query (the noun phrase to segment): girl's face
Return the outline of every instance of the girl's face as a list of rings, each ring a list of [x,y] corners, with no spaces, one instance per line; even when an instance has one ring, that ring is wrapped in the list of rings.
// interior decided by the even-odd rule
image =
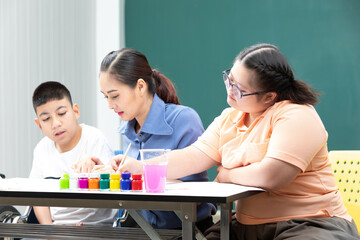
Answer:
[[[141,97],[139,97],[139,92],[137,87],[133,88],[116,80],[114,76],[106,72],[101,72],[99,81],[100,83],[100,90],[104,96],[107,100],[109,109],[113,109],[116,114],[118,114],[123,121],[129,121],[137,117],[141,111],[141,108],[143,104],[143,101]]]
[[[261,115],[269,106],[269,102],[268,104],[267,98],[268,93],[258,95],[254,95],[244,96],[240,99],[235,97],[231,86],[227,90],[228,95],[227,100],[228,104],[232,107],[236,109],[250,114],[256,116]],[[239,88],[242,92],[244,94],[252,93],[261,91],[261,89],[256,89],[255,84],[251,81],[254,81],[255,76],[253,72],[245,67],[240,61],[236,61],[233,66],[230,72],[229,77],[231,82]]]

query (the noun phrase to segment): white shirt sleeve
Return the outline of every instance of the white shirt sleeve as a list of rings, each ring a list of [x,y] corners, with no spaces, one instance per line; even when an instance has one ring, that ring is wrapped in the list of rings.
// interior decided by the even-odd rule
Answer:
[[[105,165],[109,164],[114,155],[113,150],[112,150],[108,141],[102,132],[94,127],[86,126],[87,127],[89,131],[86,137],[87,137],[86,144],[86,149],[84,153],[90,155],[90,156],[99,158]]]

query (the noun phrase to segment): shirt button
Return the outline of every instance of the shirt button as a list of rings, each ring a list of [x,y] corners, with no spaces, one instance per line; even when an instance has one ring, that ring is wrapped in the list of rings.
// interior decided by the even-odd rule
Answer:
[[[143,138],[141,137],[143,136],[140,132],[139,137],[139,138]]]

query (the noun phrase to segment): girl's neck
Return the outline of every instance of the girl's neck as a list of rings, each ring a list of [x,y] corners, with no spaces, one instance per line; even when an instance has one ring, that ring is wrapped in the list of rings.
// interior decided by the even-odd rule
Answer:
[[[247,113],[245,116],[244,120],[244,124],[246,127],[250,127],[253,122],[260,116],[262,115],[260,114],[253,114]]]

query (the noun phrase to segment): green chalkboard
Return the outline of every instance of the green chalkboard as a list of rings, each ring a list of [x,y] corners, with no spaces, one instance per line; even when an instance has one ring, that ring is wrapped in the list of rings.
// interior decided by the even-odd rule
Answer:
[[[222,79],[221,71],[231,67],[234,58],[244,48],[255,43],[264,42],[276,44],[287,57],[293,68],[298,79],[304,80],[322,93],[320,103],[316,107],[329,133],[328,145],[330,150],[341,149],[360,149],[360,1],[354,0],[307,0],[299,1],[277,0],[270,1],[208,0],[191,0],[180,1],[158,0],[132,0],[125,3],[125,32],[126,46],[137,49],[146,55],[152,67],[158,69],[174,82],[182,104],[192,107],[198,112],[206,128],[212,121],[227,106],[225,89]],[[216,175],[212,170],[211,175]]]

